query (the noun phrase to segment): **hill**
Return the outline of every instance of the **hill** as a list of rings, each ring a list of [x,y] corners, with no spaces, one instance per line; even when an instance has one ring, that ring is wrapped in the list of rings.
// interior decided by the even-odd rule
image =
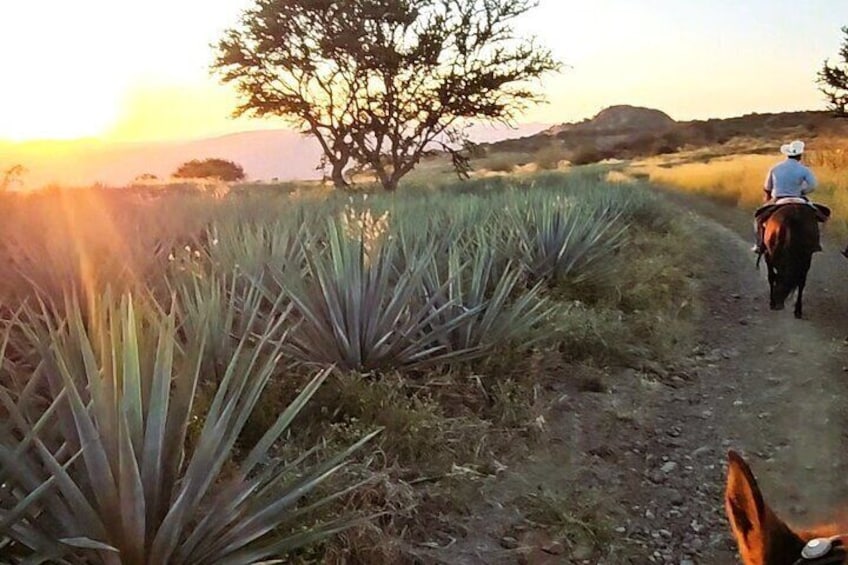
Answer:
[[[578,123],[559,124],[535,135],[488,144],[481,148],[488,154],[513,153],[559,152],[563,158],[576,163],[587,163],[608,158],[627,159],[712,147],[718,151],[737,152],[744,147],[761,149],[765,146],[771,148],[781,142],[794,138],[810,140],[848,137],[848,120],[835,119],[829,112],[807,111],[761,114],[754,113],[731,118],[685,121],[676,121],[661,111],[648,108],[621,105],[607,108],[592,118]]]
[[[611,134],[618,134],[635,131],[646,132],[663,132],[675,126],[677,122],[660,110],[626,105],[618,105],[604,109],[594,117],[575,124],[562,124],[550,128],[541,133],[555,136],[563,134],[570,134],[579,133],[592,135]]]

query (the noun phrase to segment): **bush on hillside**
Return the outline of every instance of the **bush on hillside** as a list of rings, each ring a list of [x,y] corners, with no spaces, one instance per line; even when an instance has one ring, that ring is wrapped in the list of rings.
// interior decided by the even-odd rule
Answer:
[[[489,159],[486,167],[491,171],[508,173],[513,171],[516,165],[513,159],[508,155],[497,155]]]
[[[227,182],[231,182],[244,180],[246,176],[242,167],[234,162],[222,159],[213,158],[209,158],[204,160],[193,160],[181,165],[173,175],[175,178],[215,178]]]
[[[541,170],[556,170],[559,166],[560,161],[564,159],[563,151],[561,147],[556,145],[550,145],[537,151],[534,155],[533,160]]]
[[[588,145],[584,146],[581,146],[575,149],[572,154],[570,160],[573,165],[585,165],[599,162],[609,157],[608,152],[603,151],[592,145]]]

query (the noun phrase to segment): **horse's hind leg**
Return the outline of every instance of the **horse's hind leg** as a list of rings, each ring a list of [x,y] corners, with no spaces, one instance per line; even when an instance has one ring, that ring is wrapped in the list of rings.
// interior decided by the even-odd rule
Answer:
[[[768,271],[768,278],[770,294],[769,298],[770,304],[770,309],[775,310],[779,309],[775,296],[776,274],[772,265],[767,263]]]
[[[801,319],[803,316],[803,308],[802,304],[803,298],[803,292],[805,287],[806,281],[806,272],[801,278],[799,282],[797,290],[797,294],[794,311],[794,315],[796,319]]]

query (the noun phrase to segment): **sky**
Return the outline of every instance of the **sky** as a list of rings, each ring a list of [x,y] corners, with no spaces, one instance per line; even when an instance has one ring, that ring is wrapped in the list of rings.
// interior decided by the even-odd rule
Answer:
[[[748,113],[824,108],[824,102],[813,80],[824,58],[836,56],[842,36],[840,27],[848,24],[848,1],[844,0],[596,0],[590,2],[544,0],[518,24],[521,32],[536,35],[566,66],[561,74],[544,78],[541,88],[550,102],[530,109],[521,122],[561,123],[590,117],[608,105],[629,104],[659,108],[679,120],[732,116]],[[214,43],[251,0],[74,0],[0,0],[0,140],[72,139],[90,137],[111,141],[139,141],[192,139],[254,129],[285,127],[280,121],[231,119],[236,100],[234,93],[209,73]]]

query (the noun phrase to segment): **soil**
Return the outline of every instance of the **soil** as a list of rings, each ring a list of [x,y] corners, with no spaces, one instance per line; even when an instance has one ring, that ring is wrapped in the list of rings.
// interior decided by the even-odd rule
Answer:
[[[698,228],[709,254],[696,260],[707,262],[701,297],[703,308],[694,349],[672,365],[635,367],[604,376],[600,393],[574,388],[574,375],[564,375],[551,409],[541,424],[548,438],[523,460],[482,485],[470,518],[452,519],[451,532],[411,551],[424,563],[476,564],[630,563],[725,564],[738,562],[722,506],[727,452],[731,447],[743,453],[751,465],[769,504],[789,523],[804,526],[838,520],[840,504],[848,499],[848,360],[845,335],[848,330],[848,296],[842,282],[848,270],[848,262],[838,253],[844,242],[825,239],[825,252],[815,255],[805,296],[805,320],[794,320],[790,302],[784,311],[769,311],[764,268],[757,272],[751,251],[751,224],[748,212],[725,208],[693,197],[670,195]]]

